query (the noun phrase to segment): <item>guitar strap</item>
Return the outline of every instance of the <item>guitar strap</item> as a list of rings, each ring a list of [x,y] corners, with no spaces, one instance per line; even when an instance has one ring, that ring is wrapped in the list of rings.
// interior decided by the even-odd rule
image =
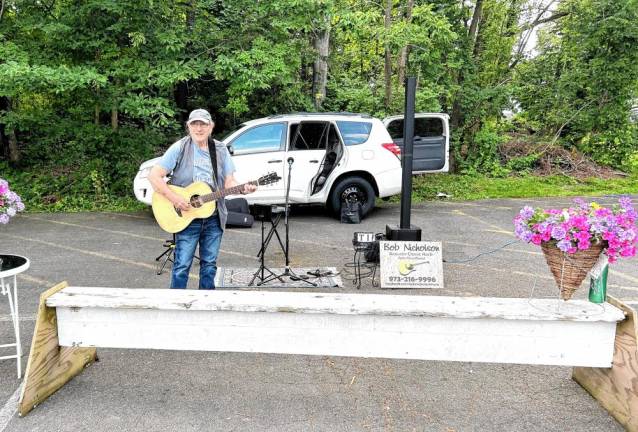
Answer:
[[[218,183],[217,162],[217,158],[215,142],[211,135],[208,139],[209,156],[210,156],[212,166],[214,175],[214,185],[215,190],[219,190]]]

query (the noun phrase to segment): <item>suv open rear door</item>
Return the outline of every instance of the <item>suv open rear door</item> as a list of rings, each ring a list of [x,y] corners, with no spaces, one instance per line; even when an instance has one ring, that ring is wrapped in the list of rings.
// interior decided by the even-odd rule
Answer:
[[[441,113],[415,113],[414,137],[413,160],[413,173],[440,172],[447,172],[449,169],[449,115]],[[404,121],[404,117],[402,115],[385,118],[383,122],[391,137],[394,143],[398,145],[403,151],[404,144],[403,135]]]

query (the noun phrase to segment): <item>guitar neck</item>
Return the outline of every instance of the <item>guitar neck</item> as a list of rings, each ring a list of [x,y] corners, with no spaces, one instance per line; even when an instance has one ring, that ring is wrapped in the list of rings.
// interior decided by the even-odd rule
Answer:
[[[256,185],[259,183],[255,180],[256,181],[252,181],[242,184],[238,185],[218,191],[212,192],[212,193],[200,196],[200,200],[205,203],[206,202],[215,201],[228,195],[232,195],[240,193],[243,189],[245,185],[250,184]]]

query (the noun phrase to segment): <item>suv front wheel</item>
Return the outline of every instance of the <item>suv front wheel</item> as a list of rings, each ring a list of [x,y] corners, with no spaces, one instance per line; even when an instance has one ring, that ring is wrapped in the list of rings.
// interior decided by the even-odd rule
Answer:
[[[362,216],[366,215],[374,208],[375,202],[375,193],[371,184],[364,178],[356,176],[342,178],[333,189],[329,199],[329,204],[335,215],[339,215],[341,208],[343,202],[361,202]]]

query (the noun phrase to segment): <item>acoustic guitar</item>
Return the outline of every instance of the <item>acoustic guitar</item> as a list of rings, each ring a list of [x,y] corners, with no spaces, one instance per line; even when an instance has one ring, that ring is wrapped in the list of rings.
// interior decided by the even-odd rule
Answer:
[[[411,273],[415,271],[416,271],[415,267],[423,264],[428,264],[429,262],[430,261],[426,261],[415,263],[405,260],[399,260],[398,265],[399,273],[403,276],[409,275]]]
[[[263,176],[256,180],[229,188],[213,192],[208,184],[204,182],[195,182],[186,187],[181,187],[173,185],[167,185],[171,190],[186,199],[190,204],[192,209],[184,211],[175,207],[172,202],[162,195],[158,193],[154,193],[152,197],[152,207],[153,213],[158,223],[162,229],[170,233],[176,233],[181,231],[187,227],[193,219],[200,218],[206,218],[210,216],[214,213],[216,206],[216,200],[226,196],[240,193],[246,184],[261,185],[266,185],[275,183],[281,179],[274,171]]]

